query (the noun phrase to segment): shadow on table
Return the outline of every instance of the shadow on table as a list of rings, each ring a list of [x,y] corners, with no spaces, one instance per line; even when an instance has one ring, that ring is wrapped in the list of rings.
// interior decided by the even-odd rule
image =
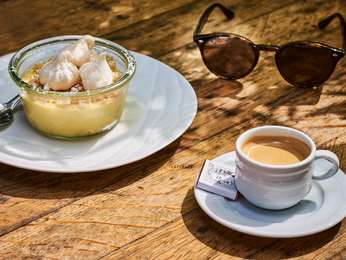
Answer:
[[[281,80],[273,85],[259,85],[255,82],[250,81],[242,83],[238,81],[218,79],[206,82],[202,80],[195,81],[194,84],[199,97],[199,109],[206,113],[210,110],[222,112],[225,116],[234,117],[245,112],[247,116],[251,116],[256,118],[258,122],[268,123],[278,118],[285,119],[281,124],[284,124],[285,121],[294,121],[301,118],[302,109],[305,113],[309,109],[311,109],[306,116],[317,116],[326,112],[338,114],[342,114],[343,110],[337,109],[344,106],[344,103],[338,104],[333,103],[328,106],[317,106],[321,101],[321,96],[324,86],[309,88],[301,88],[292,86]]]
[[[317,234],[299,238],[281,239],[263,238],[244,234],[227,228],[216,222],[207,216],[199,207],[194,199],[193,188],[187,193],[182,206],[182,212],[189,212],[182,215],[185,226],[193,236],[208,247],[221,253],[226,255],[250,259],[278,259],[294,257],[298,257],[314,251],[320,248],[332,240],[340,229],[341,223],[327,230]],[[194,210],[190,211],[191,208],[195,208]]]
[[[107,170],[81,173],[61,173],[39,172],[31,171],[0,164],[0,194],[6,196],[0,197],[0,204],[7,200],[6,195],[9,196],[36,199],[54,199],[75,198],[87,196],[96,192],[102,193],[104,188],[107,187],[107,192],[119,189],[123,187],[131,184],[150,174],[160,168],[175,152],[179,146],[180,142],[180,138],[168,146],[152,155],[137,162],[129,164],[125,166]]]

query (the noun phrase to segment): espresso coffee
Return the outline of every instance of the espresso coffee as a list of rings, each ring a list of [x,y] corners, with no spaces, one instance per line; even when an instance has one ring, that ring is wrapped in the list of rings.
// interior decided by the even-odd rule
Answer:
[[[301,161],[308,157],[310,153],[310,149],[307,144],[297,139],[291,137],[281,136],[255,136],[246,141],[242,146],[242,150],[247,156],[256,161],[267,164],[276,165],[284,165],[296,163]]]

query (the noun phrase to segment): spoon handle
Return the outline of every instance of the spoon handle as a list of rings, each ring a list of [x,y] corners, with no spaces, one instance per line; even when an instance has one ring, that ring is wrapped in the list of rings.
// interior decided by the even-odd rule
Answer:
[[[19,94],[17,95],[5,104],[6,106],[7,107],[11,109],[13,111],[14,111],[16,107],[20,104],[21,104],[21,97]]]

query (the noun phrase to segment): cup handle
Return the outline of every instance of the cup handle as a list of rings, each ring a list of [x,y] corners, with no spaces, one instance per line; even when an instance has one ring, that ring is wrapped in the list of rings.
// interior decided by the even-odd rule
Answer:
[[[333,166],[323,174],[317,176],[313,175],[313,179],[321,180],[326,179],[331,177],[337,173],[339,168],[339,162],[338,158],[333,152],[326,150],[318,150],[316,151],[315,160],[322,159],[326,160],[331,163],[333,164]]]

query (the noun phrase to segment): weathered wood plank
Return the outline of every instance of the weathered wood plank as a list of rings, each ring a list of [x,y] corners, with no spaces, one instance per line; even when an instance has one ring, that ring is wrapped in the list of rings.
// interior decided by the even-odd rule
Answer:
[[[85,252],[80,256],[87,257],[99,256],[104,253],[115,249],[130,242],[140,236],[150,233],[159,227],[174,220],[182,214],[183,215],[196,207],[191,194],[188,194],[201,163],[204,159],[213,157],[233,149],[233,141],[243,128],[248,127],[245,121],[238,129],[228,130],[175,155],[157,170],[149,167],[145,172],[131,176],[104,190],[104,194],[100,193],[82,199],[61,210],[6,235],[1,239],[4,250],[0,251],[10,258],[11,254],[6,253],[14,251],[23,255],[29,253],[38,256],[42,255],[59,257],[66,256],[71,256],[76,253],[81,254],[80,250],[88,247],[93,252]],[[322,144],[322,147],[328,148],[338,153],[339,157],[345,162],[345,148],[346,134],[332,141],[333,146],[329,148],[330,144]],[[254,125],[263,124],[262,117],[254,118]],[[70,246],[67,250],[65,247],[66,243]],[[132,181],[133,177],[137,181]],[[229,144],[225,145],[226,140]]]
[[[130,258],[155,259],[159,258],[166,259],[173,255],[175,259],[223,259],[227,258],[258,259],[279,259],[292,258],[296,257],[300,259],[327,259],[332,258],[338,255],[344,256],[344,245],[342,245],[346,235],[346,223],[336,226],[331,229],[318,234],[306,237],[290,239],[277,239],[263,238],[246,235],[226,228],[215,222],[203,213],[200,209],[197,209],[160,229],[122,248],[107,256],[105,259],[126,259]]]
[[[28,24],[19,23],[11,24],[11,27],[0,28],[0,40],[2,35],[6,35],[11,31],[17,31],[22,32],[15,41],[9,38],[0,48],[0,54],[12,51],[32,41],[53,35],[66,34],[83,34],[88,33],[107,38],[123,45],[132,50],[134,50],[157,57],[184,45],[191,40],[193,29],[199,17],[203,11],[211,2],[206,0],[192,2],[192,0],[188,2],[181,1],[180,6],[176,3],[172,6],[161,5],[157,13],[162,9],[162,14],[157,15],[151,13],[142,20],[132,13],[136,7],[123,7],[124,3],[118,3],[116,7],[125,14],[119,16],[127,19],[120,19],[120,22],[112,18],[112,22],[106,22],[107,26],[101,26],[95,27],[95,23],[90,22],[89,12],[92,12],[92,17],[103,17],[103,13],[115,8],[115,4],[109,1],[98,2],[98,4],[86,1],[86,3],[82,2],[77,5],[77,1],[68,1],[66,5],[60,3],[59,8],[51,15],[55,19],[48,18],[49,24],[43,23],[47,18],[41,14],[50,11],[51,6],[40,6],[41,11],[38,17],[35,16],[35,20]],[[247,1],[233,0],[222,1],[234,10],[237,14],[231,25],[233,27],[240,23],[290,4],[294,2],[293,0],[277,1],[268,0],[259,5],[257,0]],[[69,26],[65,18],[61,21],[55,21],[55,23],[61,23],[58,29],[52,29],[52,26],[59,26],[53,22],[61,13],[78,8],[78,11],[69,11],[71,16],[74,15],[74,23]],[[210,23],[207,28],[212,28],[219,25],[224,21],[224,17],[220,12],[216,12],[212,17]],[[34,33],[26,31],[22,27],[28,28],[35,22],[44,24],[44,28],[39,31]],[[13,5],[18,6],[23,4],[20,0],[16,0]],[[38,2],[33,2],[33,7],[36,13]],[[145,8],[141,12],[145,14],[151,7]],[[253,10],[256,5],[256,13],[249,15]],[[165,11],[167,8],[172,8],[172,11]],[[21,14],[20,19],[27,14]],[[30,9],[24,12],[32,12]],[[138,10],[141,3],[138,3]],[[118,15],[114,14],[114,18]],[[73,25],[73,29],[69,27]]]
[[[51,1],[30,0],[32,1],[19,0],[0,2],[0,40],[2,44],[0,46],[0,54],[8,53],[36,40],[63,34],[90,34],[98,36],[123,28],[137,22],[149,19],[161,13],[167,12],[183,5],[193,2],[195,0],[186,0],[166,1],[162,0],[152,1],[141,0],[133,1],[121,0],[117,1],[103,0],[99,1],[89,0],[79,0],[71,1],[67,0]]]
[[[233,149],[233,141],[242,129],[230,129],[224,132],[181,152],[174,155],[164,164],[158,170],[149,168],[144,173],[138,173],[118,182],[99,193],[88,196],[57,211],[5,235],[0,238],[0,254],[4,257],[11,257],[15,254],[54,257],[71,257],[76,254],[84,258],[95,258],[107,254],[144,236],[167,224],[196,208],[191,192],[191,188],[203,160],[217,156]],[[346,143],[346,134],[333,142],[336,143]],[[224,145],[225,140],[229,141],[229,145]],[[346,146],[342,145],[344,151]]]
[[[11,170],[11,173],[2,171],[0,175],[0,190],[6,200],[0,209],[2,217],[0,220],[0,229],[2,234],[6,233],[47,213],[70,203],[78,199],[78,197],[87,195],[105,186],[115,182],[119,176],[124,176],[124,174],[133,172],[137,168],[152,164],[158,156],[156,155],[151,158],[131,166],[99,173],[90,173],[81,175],[36,173],[18,169]],[[200,113],[194,126],[195,130],[189,132],[188,138],[183,138],[184,142],[178,149],[184,149],[202,140],[204,135],[209,131],[208,127],[212,126],[213,130],[212,133],[226,129],[232,122],[226,121],[222,129],[217,129],[216,124],[210,123],[203,128],[204,123],[209,122],[225,114],[224,119],[228,118],[228,114],[218,108],[217,97],[224,95],[230,95],[235,94],[233,88],[226,84],[217,86],[215,84],[211,84],[202,88],[198,88],[197,93],[200,97],[212,94],[215,98],[215,104],[213,98],[206,102],[200,98],[201,107],[206,113]],[[163,151],[163,159],[169,157],[169,149]],[[173,63],[180,63],[183,61],[177,60]],[[208,134],[205,138],[212,136]],[[259,14],[255,12],[251,15]]]
[[[210,0],[202,0],[192,4],[182,6],[172,11],[146,21],[138,23],[123,29],[112,32],[104,36],[105,37],[125,46],[132,50],[137,51],[155,57],[159,57],[180,47],[192,41],[192,34],[198,20],[203,12],[210,3]],[[238,24],[246,22],[257,17],[291,4],[295,1],[290,0],[280,1],[274,1],[270,0],[264,1],[259,5],[257,0],[246,1],[236,0],[223,0],[221,2],[232,9],[237,14],[230,24],[226,22],[224,16],[221,11],[217,10],[212,14],[206,27],[206,30],[214,28],[223,28],[227,31],[232,31]],[[253,13],[255,7],[257,10]]]
[[[189,191],[203,159],[210,158],[233,149],[233,143],[237,135],[244,130],[253,126],[270,123],[279,123],[298,127],[313,136],[319,145],[330,145],[325,142],[332,142],[332,148],[342,159],[342,167],[345,167],[345,148],[346,136],[339,131],[345,120],[344,91],[340,83],[345,74],[340,66],[333,79],[324,86],[314,92],[309,90],[295,89],[282,82],[278,75],[271,76],[275,69],[270,58],[264,58],[261,66],[250,76],[241,81],[243,86],[238,87],[243,92],[229,91],[230,100],[218,98],[221,91],[227,93],[226,87],[233,84],[217,81],[205,85],[208,73],[189,75],[190,79],[197,80],[200,75],[202,80],[195,81],[201,91],[211,89],[215,85],[216,93],[211,92],[209,98],[207,90],[200,97],[203,112],[210,113],[203,119],[197,119],[197,128],[186,134],[183,138],[192,132],[205,127],[197,136],[196,141],[185,145],[185,149],[180,150],[159,168],[145,167],[102,191],[76,201],[68,206],[2,237],[0,251],[4,257],[12,257],[16,253],[22,255],[56,257],[80,255],[82,257],[93,257],[107,254],[163,226],[172,221],[178,223],[180,215],[190,217],[187,213],[196,208],[195,204]],[[285,24],[288,24],[298,16],[287,16],[294,10],[301,10],[299,16],[304,13],[305,3],[300,3],[293,7],[275,12],[263,18],[270,20],[284,17]],[[340,2],[333,5],[326,2],[323,9],[311,13],[304,18],[318,19],[326,11],[344,10]],[[186,60],[180,61],[177,52],[188,52],[184,49],[171,54],[172,64],[183,69]],[[198,52],[191,56],[193,67],[186,67],[183,71],[187,73],[193,68],[203,68],[198,63]],[[254,24],[248,23],[248,33],[256,29],[256,24],[263,24],[259,18]],[[240,102],[236,110],[228,107],[231,100]],[[307,118],[312,123],[319,121],[320,125],[315,124],[311,129],[309,124],[303,124]],[[321,129],[327,116],[331,118],[326,129]],[[273,37],[268,30],[260,39]],[[208,135],[211,125],[215,125],[212,131],[213,136]],[[319,35],[310,29],[305,30],[312,35]],[[215,113],[213,108],[221,108],[226,105],[226,109],[220,109]],[[173,56],[181,63],[173,63]],[[217,125],[222,127],[217,132]],[[291,107],[299,107],[293,111]],[[335,40],[337,36],[330,36]]]
[[[0,186],[0,205],[0,236],[43,216],[75,201],[82,197],[87,196],[123,178],[136,172],[142,172],[141,169],[155,164],[155,167],[160,167],[160,164],[165,162],[177,149],[180,140],[178,140],[156,154],[134,164],[117,168],[116,171],[112,170],[101,171],[79,174],[55,173],[36,172],[13,168],[7,172],[0,172],[0,177],[1,181]]]

